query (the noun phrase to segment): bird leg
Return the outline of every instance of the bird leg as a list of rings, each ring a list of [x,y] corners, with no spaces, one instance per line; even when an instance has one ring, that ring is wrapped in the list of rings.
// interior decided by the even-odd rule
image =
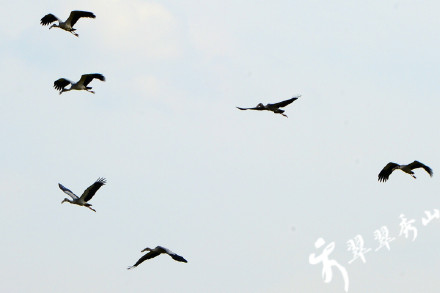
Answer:
[[[287,119],[288,117],[288,116],[282,113],[278,113],[286,117]]]
[[[73,31],[70,31],[74,36],[79,37],[79,35]]]
[[[91,90],[86,90],[89,92],[93,94],[95,94],[95,92]]]
[[[410,174],[415,180],[416,178],[416,176],[412,174]]]
[[[95,210],[89,206],[86,207],[90,209],[95,212],[97,211]]]

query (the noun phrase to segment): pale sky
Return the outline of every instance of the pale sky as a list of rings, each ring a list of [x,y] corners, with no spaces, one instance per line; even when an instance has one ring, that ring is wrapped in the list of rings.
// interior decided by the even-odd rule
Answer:
[[[309,264],[309,255],[323,252],[313,246],[318,237],[336,244],[330,256],[348,271],[350,292],[438,292],[440,261],[440,218],[423,227],[421,220],[425,212],[440,208],[439,106],[440,24],[438,1],[393,0],[351,1],[345,0],[273,1],[145,1],[141,0],[15,1],[0,0],[0,51],[1,143],[0,180],[2,191],[0,206],[1,292],[91,292],[230,293],[345,292],[340,272],[333,267],[333,280],[326,285],[322,277],[322,264]],[[64,31],[41,26],[40,19],[51,12],[65,21],[71,10],[93,11],[97,19],[80,19],[76,25],[79,39]],[[79,195],[100,176],[108,180],[90,202],[97,211],[60,202],[67,196],[57,187],[59,182]],[[62,77],[77,81],[83,73],[105,74],[106,82],[92,81],[95,95],[80,90],[58,94],[52,83]],[[389,161],[404,164],[419,160],[433,168],[433,178],[421,169],[415,171],[417,179],[397,170],[386,183],[379,183],[376,176]],[[125,270],[142,256],[141,249],[163,245],[189,261],[181,264],[164,255],[145,262],[132,271]],[[284,109],[289,118],[268,112],[238,111],[235,106],[249,107],[282,101],[300,93],[302,97]],[[353,255],[346,242],[360,234],[368,251],[365,264],[359,259],[350,264]],[[418,238],[399,236],[400,214],[414,220]],[[377,252],[374,231],[385,225],[394,241]]]

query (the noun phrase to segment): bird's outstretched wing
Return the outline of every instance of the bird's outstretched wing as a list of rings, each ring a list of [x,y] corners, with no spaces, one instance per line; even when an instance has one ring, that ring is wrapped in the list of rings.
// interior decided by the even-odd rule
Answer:
[[[86,202],[88,202],[95,194],[98,191],[100,187],[106,183],[106,179],[104,178],[98,178],[95,183],[94,183],[85,190],[81,196],[81,200],[82,199]]]
[[[170,250],[164,247],[159,246],[161,247],[159,248],[161,248],[170,256],[175,260],[180,262],[184,262],[187,263],[187,262],[183,257],[178,255]]]
[[[394,171],[395,167],[399,166],[400,165],[392,162],[390,162],[382,169],[378,176],[378,181],[384,182],[387,181],[391,173]]]
[[[40,24],[44,26],[49,24],[55,21],[60,21],[55,15],[51,14],[48,14],[46,15],[41,19]]]
[[[78,198],[79,197],[72,192],[72,191],[65,187],[61,184],[60,183],[58,184],[60,189],[65,193],[70,196],[73,200],[77,200]]]
[[[266,106],[270,107],[274,107],[279,108],[284,107],[288,105],[299,98],[300,96],[301,98],[300,94],[299,96],[293,97],[290,99],[280,102],[272,104],[269,104]]]
[[[102,80],[100,81],[105,81],[105,77],[101,74],[97,73],[92,73],[94,74],[86,74],[82,75],[80,80],[79,83],[81,83],[85,86],[87,86],[92,80],[96,78],[97,79]]]
[[[153,258],[159,255],[160,253],[161,252],[154,251],[150,251],[150,252],[141,257],[133,266],[127,268],[130,269],[131,269],[138,266],[140,264],[146,260],[149,259]]]
[[[419,168],[423,168],[431,177],[433,176],[433,172],[431,168],[418,161],[415,161],[411,163],[407,166],[412,170],[413,169]]]
[[[71,11],[71,12],[68,19],[67,18],[66,23],[70,23],[70,26],[73,27],[78,20],[78,19],[83,17],[90,18],[96,18],[96,17],[92,12],[82,11]]]
[[[64,78],[61,78],[57,80],[54,83],[54,88],[60,91],[61,91],[72,82]]]
[[[184,262],[187,263],[187,262],[183,257],[176,254],[169,254],[173,259],[180,262]]]

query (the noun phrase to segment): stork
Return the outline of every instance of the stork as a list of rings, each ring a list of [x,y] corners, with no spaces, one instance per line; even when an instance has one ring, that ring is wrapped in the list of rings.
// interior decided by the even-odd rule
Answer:
[[[41,20],[40,24],[44,26],[56,21],[58,21],[58,25],[54,24],[48,28],[50,29],[53,27],[57,27],[62,29],[71,33],[77,37],[79,36],[75,31],[73,27],[79,19],[83,17],[88,18],[96,18],[96,17],[92,12],[82,11],[71,11],[71,12],[67,20],[64,22],[52,14],[48,14],[44,16]]]
[[[155,257],[163,253],[167,254],[173,258],[174,260],[187,263],[187,262],[183,257],[178,255],[166,248],[161,246],[157,246],[153,249],[147,247],[140,252],[150,251],[149,252],[140,258],[134,265],[127,268],[127,269],[131,269],[136,267],[143,262],[148,259],[154,258]]]
[[[276,114],[280,114],[286,117],[287,118],[288,116],[282,113],[286,112],[280,108],[284,107],[290,104],[297,99],[302,96],[300,95],[297,96],[293,97],[290,99],[280,102],[272,104],[263,105],[262,103],[259,103],[256,107],[252,108],[245,108],[237,107],[238,109],[243,110],[260,110],[258,111],[266,110],[274,112]]]
[[[395,170],[399,169],[406,173],[410,174],[415,180],[416,178],[413,171],[411,170],[418,168],[422,168],[432,177],[433,173],[432,169],[418,161],[415,161],[407,165],[401,165],[391,162],[386,165],[381,171],[378,176],[378,181],[384,182],[388,180],[391,173]]]
[[[83,74],[78,82],[74,83],[69,80],[62,78],[59,79],[54,82],[54,87],[55,89],[60,91],[59,95],[60,94],[72,90],[85,90],[89,92],[94,94],[95,92],[91,90],[93,88],[86,86],[94,79],[98,79],[102,81],[105,81],[105,77],[101,74],[97,73],[92,73],[94,74]],[[69,85],[69,84],[72,86],[68,89],[64,88]]]
[[[92,199],[92,198],[102,185],[106,184],[106,179],[104,178],[98,178],[93,184],[86,189],[80,197],[76,195],[70,190],[59,183],[59,187],[61,190],[72,198],[72,200],[65,198],[61,203],[67,202],[81,206],[84,206],[90,209],[95,212],[97,211],[90,207],[93,206],[87,202]]]

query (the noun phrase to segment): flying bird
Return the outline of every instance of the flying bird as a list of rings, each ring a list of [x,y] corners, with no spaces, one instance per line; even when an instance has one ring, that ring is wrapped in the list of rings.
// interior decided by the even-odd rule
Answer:
[[[95,183],[94,183],[86,189],[80,197],[76,195],[70,190],[59,183],[59,187],[61,190],[72,198],[72,201],[67,198],[66,198],[60,203],[62,204],[67,201],[67,202],[81,206],[84,206],[90,209],[95,212],[97,211],[90,207],[93,206],[87,202],[92,199],[92,198],[102,185],[106,184],[106,179],[104,178],[98,178]]]
[[[183,257],[176,254],[168,249],[161,246],[157,246],[153,249],[147,247],[140,252],[150,251],[148,253],[143,256],[132,266],[128,267],[128,269],[131,269],[138,266],[140,264],[146,260],[149,259],[153,258],[163,253],[167,254],[173,258],[174,260],[187,263],[187,262]]]
[[[54,83],[54,87],[55,89],[60,91],[59,95],[60,94],[72,90],[85,90],[89,92],[94,94],[95,92],[91,90],[93,88],[86,86],[94,79],[98,79],[102,81],[105,81],[105,77],[101,74],[97,73],[92,73],[94,74],[86,74],[82,75],[79,81],[75,83],[72,82],[64,78],[57,79]],[[69,85],[69,84],[72,86],[68,89],[64,88]]]
[[[416,179],[412,170],[418,168],[422,168],[432,177],[433,173],[432,169],[429,167],[423,164],[418,161],[415,161],[407,165],[401,165],[391,162],[386,165],[381,171],[378,176],[378,181],[384,182],[388,180],[390,175],[394,170],[399,169],[406,173],[410,174],[412,177]]]
[[[283,114],[285,111],[279,108],[285,107],[290,104],[297,99],[302,96],[300,94],[299,96],[293,97],[290,99],[280,102],[272,104],[263,105],[262,103],[259,103],[256,107],[252,108],[245,108],[237,107],[238,109],[243,110],[257,110],[261,111],[262,110],[266,110],[271,111],[277,114],[280,114],[286,117],[288,117],[287,115]]]
[[[50,29],[53,27],[57,27],[62,29],[71,33],[77,37],[79,36],[75,31],[73,27],[79,19],[83,17],[88,18],[93,18],[97,17],[91,12],[83,11],[71,11],[71,12],[67,20],[64,22],[52,14],[48,14],[44,16],[41,20],[40,24],[44,26],[56,21],[58,21],[58,25],[54,24],[48,28]]]

